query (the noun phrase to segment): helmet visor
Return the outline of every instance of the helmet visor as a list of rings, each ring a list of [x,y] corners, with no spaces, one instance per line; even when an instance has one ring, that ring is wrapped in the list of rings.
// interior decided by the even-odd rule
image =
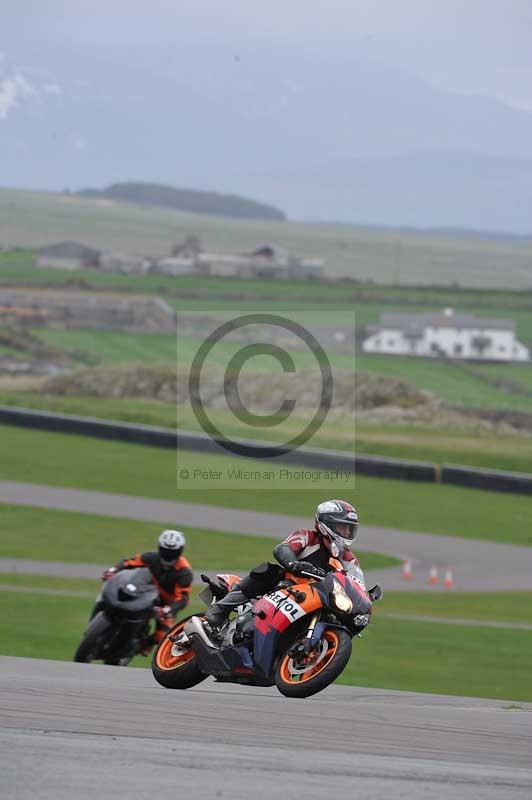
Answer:
[[[358,530],[358,522],[337,522],[331,525],[334,538],[339,547],[348,548],[353,544],[356,538]]]
[[[174,549],[159,547],[159,555],[162,561],[166,564],[172,564],[176,563],[180,556],[183,548]]]

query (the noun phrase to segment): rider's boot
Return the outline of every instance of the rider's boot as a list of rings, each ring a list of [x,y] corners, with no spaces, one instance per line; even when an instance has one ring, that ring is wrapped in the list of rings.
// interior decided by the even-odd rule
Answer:
[[[248,602],[248,597],[243,593],[241,589],[234,589],[227,594],[220,600],[209,607],[204,616],[205,619],[213,629],[221,628],[228,618],[230,612],[240,605]]]

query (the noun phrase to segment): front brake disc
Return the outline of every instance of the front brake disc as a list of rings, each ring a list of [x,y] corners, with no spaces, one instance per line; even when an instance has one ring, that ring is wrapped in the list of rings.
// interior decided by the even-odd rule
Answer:
[[[319,644],[321,649],[316,658],[311,661],[308,661],[300,666],[295,664],[293,659],[290,659],[288,666],[289,670],[292,675],[300,675],[317,666],[325,657],[329,648],[328,642],[326,640],[322,640]]]

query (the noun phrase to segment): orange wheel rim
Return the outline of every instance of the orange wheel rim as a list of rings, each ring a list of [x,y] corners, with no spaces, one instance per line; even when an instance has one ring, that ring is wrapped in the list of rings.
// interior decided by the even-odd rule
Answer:
[[[308,669],[306,669],[304,660],[298,667],[296,672],[293,659],[287,654],[283,658],[280,667],[280,676],[285,683],[292,684],[298,684],[307,681],[321,673],[329,664],[334,657],[338,649],[340,641],[337,633],[332,630],[326,630],[320,642],[325,644],[322,649],[322,653],[312,658],[312,652],[308,658]]]
[[[156,664],[159,669],[164,670],[174,669],[182,666],[193,658],[194,654],[192,650],[178,653],[173,652],[175,645],[174,639],[175,635],[179,633],[184,626],[184,622],[173,628],[161,643],[156,653]]]

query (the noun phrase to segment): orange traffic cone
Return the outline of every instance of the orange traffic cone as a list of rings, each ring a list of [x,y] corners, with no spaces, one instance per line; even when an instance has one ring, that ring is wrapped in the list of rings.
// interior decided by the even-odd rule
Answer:
[[[447,570],[446,570],[444,579],[443,584],[446,589],[451,589],[453,586],[454,581],[453,580],[453,575],[452,570],[449,566]]]
[[[411,580],[413,578],[412,565],[412,561],[408,560],[404,562],[402,571],[402,575],[403,579],[407,580]]]
[[[430,571],[427,583],[430,585],[437,585],[439,581],[437,568],[434,564],[430,570]]]

